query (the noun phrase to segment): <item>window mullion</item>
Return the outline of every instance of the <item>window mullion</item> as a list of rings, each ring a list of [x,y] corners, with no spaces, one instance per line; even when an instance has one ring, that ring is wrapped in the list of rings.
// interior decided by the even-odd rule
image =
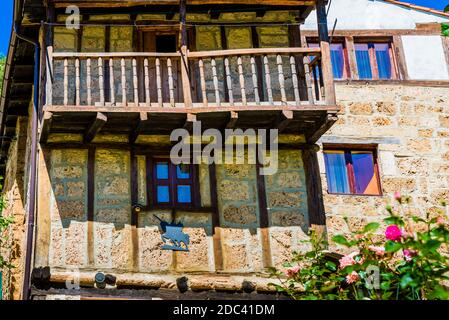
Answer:
[[[347,150],[345,152],[345,156],[347,169],[348,177],[350,188],[350,190],[352,194],[356,194],[356,187],[355,176],[352,161],[351,151]]]

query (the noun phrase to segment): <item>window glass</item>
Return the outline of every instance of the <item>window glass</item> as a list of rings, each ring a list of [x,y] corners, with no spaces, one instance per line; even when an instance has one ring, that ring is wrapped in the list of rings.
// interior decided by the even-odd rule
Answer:
[[[338,44],[331,44],[331,57],[333,72],[334,78],[338,79],[342,79],[344,75],[344,61],[345,63],[344,57],[344,53],[343,44],[342,44],[336,43]]]
[[[361,79],[373,79],[372,74],[371,65],[370,61],[369,48],[368,44],[364,43],[358,43],[354,45],[355,49],[356,58],[359,77]]]
[[[157,202],[160,203],[168,203],[170,202],[169,187],[170,186],[157,186]]]
[[[178,185],[177,189],[178,201],[180,203],[191,203],[192,199],[191,198],[191,186],[189,185]]]
[[[344,149],[342,150],[325,150],[324,155],[328,188],[329,193],[346,194],[371,195],[379,195],[381,192],[379,183],[379,179],[375,156],[375,152],[371,150],[354,150]]]
[[[375,166],[374,161],[373,152],[369,151],[351,151],[352,158],[352,162],[354,174],[355,182],[355,193],[360,194],[379,194],[378,181],[377,176],[375,172]]]
[[[379,79],[391,79],[392,76],[391,71],[390,45],[387,43],[375,43],[374,46],[379,75]]]
[[[329,192],[334,193],[350,193],[349,181],[348,178],[346,164],[345,155],[344,151],[326,151],[324,154],[325,158],[325,162],[328,184]]]
[[[169,177],[169,166],[167,162],[158,162],[156,165],[156,175],[157,179],[168,179]]]
[[[190,177],[190,167],[187,165],[182,165],[182,164],[177,166],[177,178],[180,179],[189,179]]]

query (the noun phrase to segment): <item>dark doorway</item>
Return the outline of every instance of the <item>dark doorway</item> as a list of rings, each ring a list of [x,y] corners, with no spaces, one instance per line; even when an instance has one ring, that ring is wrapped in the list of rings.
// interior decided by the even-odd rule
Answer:
[[[177,42],[176,35],[156,35],[156,40],[155,38],[156,46],[156,52],[167,53],[176,52],[177,50]]]

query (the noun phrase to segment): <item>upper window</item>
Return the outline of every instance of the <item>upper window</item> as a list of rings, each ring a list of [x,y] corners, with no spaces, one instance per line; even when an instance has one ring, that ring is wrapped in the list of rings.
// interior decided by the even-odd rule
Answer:
[[[332,43],[330,46],[331,53],[331,57],[334,79],[345,79],[349,77],[349,72],[347,71],[348,67],[347,68],[346,50],[343,43]],[[319,47],[318,43],[310,43],[308,47],[315,48]]]
[[[393,56],[391,53],[391,44],[387,42],[388,43],[354,43],[358,73],[360,79],[392,79],[396,78],[393,60]]]
[[[153,164],[153,193],[154,205],[159,206],[167,206],[171,207],[178,206],[194,207],[197,194],[194,177],[195,173],[195,169],[193,165],[186,165],[182,164],[178,165],[174,165],[169,159],[154,159]]]
[[[338,149],[333,149],[325,148],[324,155],[328,188],[329,193],[342,194],[367,195],[379,195],[381,194],[377,161],[375,150]]]

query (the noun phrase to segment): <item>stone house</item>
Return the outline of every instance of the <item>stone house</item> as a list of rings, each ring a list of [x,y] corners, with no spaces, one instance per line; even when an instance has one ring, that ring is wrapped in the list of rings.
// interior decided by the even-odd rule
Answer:
[[[446,14],[393,1],[347,0],[332,1],[326,22],[326,1],[262,0],[256,6],[240,0],[202,1],[143,1],[27,0],[15,2],[15,22],[0,105],[2,112],[0,169],[5,178],[3,192],[9,204],[4,214],[15,216],[10,249],[5,252],[17,268],[3,273],[4,298],[15,299],[172,298],[276,298],[265,268],[280,265],[291,257],[293,251],[304,250],[302,242],[311,228],[331,234],[348,230],[342,218],[348,214],[351,229],[367,220],[382,219],[382,208],[398,190],[411,195],[415,212],[439,208],[439,200],[448,199],[449,176],[447,169],[449,146],[447,91],[448,75],[448,41],[440,36],[439,23],[449,20]],[[278,171],[273,175],[262,175],[263,163],[178,165],[170,162],[170,134],[181,127],[192,133],[199,124],[205,129],[278,129]],[[165,230],[159,219],[184,225],[182,231],[189,236],[189,251],[165,250],[162,236]]]
[[[297,251],[311,226],[323,231],[325,218],[319,175],[316,142],[337,119],[338,108],[335,99],[324,1],[297,0],[281,1],[263,0],[257,6],[241,0],[213,1],[106,1],[27,0],[15,2],[14,24],[2,98],[2,173],[5,177],[4,194],[9,202],[4,214],[15,216],[10,247],[4,252],[17,268],[3,273],[4,298],[17,299],[121,297],[172,298],[217,298],[234,294],[236,298],[276,297],[265,269],[280,264]],[[191,134],[200,129],[199,140],[187,140],[186,146],[206,148],[210,139],[203,136],[212,129],[219,134],[232,130],[269,130],[267,135],[237,142],[237,146],[247,145],[247,162],[233,152],[226,163],[194,162],[196,155],[182,158],[187,163],[179,164],[169,157],[173,144],[169,137],[176,128]],[[301,47],[300,25],[315,8],[320,25],[319,48]],[[263,150],[267,156],[278,152],[278,169],[274,175],[263,175],[268,164],[258,157]],[[271,147],[271,130],[278,130],[278,143]],[[250,163],[249,158],[255,149],[259,160]],[[213,154],[217,161],[221,152],[216,149]]]
[[[391,203],[393,193],[397,191],[412,198],[407,212],[424,216],[428,212],[435,213],[445,209],[440,204],[449,200],[449,38],[441,36],[441,23],[449,21],[449,14],[399,1],[337,0],[329,7],[328,24],[332,34],[331,48],[337,100],[340,110],[338,122],[318,141],[321,148],[319,156],[326,216],[328,236],[360,228],[365,222],[380,221],[386,214],[385,205]],[[303,41],[313,46],[316,42],[316,20],[312,13],[301,28]],[[344,217],[348,218],[348,225],[344,222]],[[366,166],[368,156],[370,165]]]

